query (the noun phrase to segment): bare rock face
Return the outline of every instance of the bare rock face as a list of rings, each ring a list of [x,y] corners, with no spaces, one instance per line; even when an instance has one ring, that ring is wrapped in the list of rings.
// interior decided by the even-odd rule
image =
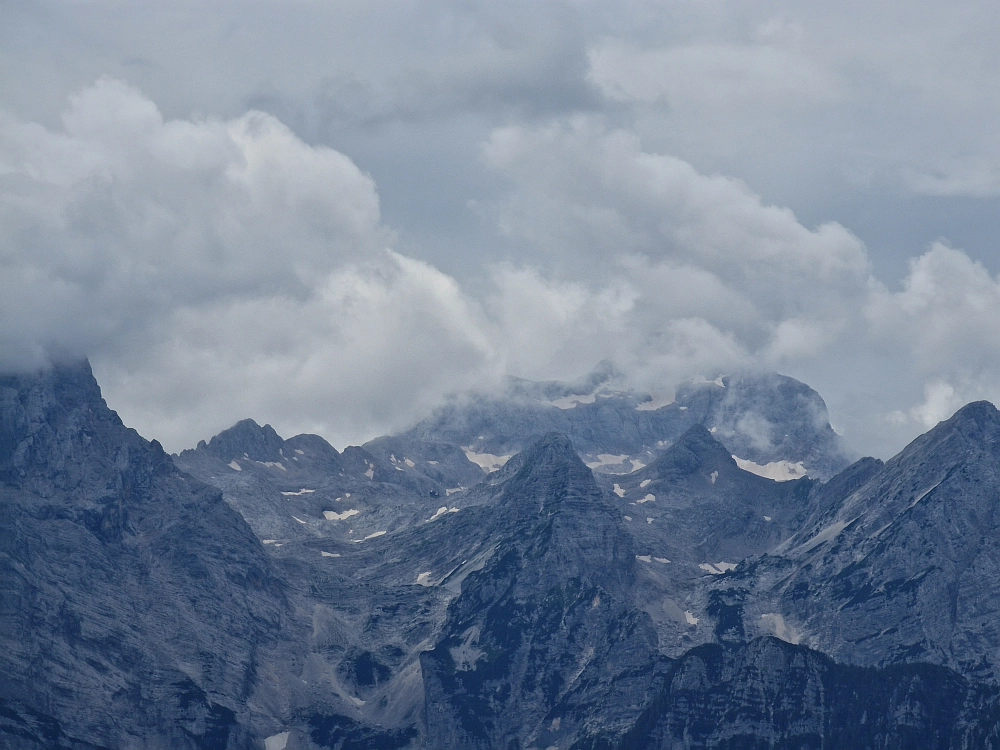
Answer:
[[[592,725],[613,726],[622,721],[622,708],[642,701],[656,665],[656,636],[646,616],[631,605],[630,594],[634,553],[620,520],[565,437],[549,434],[507,466],[494,503],[495,549],[483,568],[466,578],[460,596],[451,606],[434,648],[421,655],[426,692],[428,746],[439,748],[545,747],[567,745]],[[579,709],[585,705],[591,708],[585,717]]]
[[[255,680],[263,656],[279,636],[286,609],[284,587],[260,545],[243,520],[224,503],[216,491],[181,474],[158,444],[143,440],[108,409],[86,363],[26,376],[0,378],[0,518],[0,745],[7,747],[135,747],[218,748],[250,746]]]
[[[338,451],[316,435],[282,436],[248,419],[174,458],[120,424],[84,363],[0,379],[0,748],[417,749],[605,748],[684,749],[915,748],[967,750],[1000,746],[1000,629],[995,615],[1000,593],[1000,414],[989,403],[970,404],[886,463],[866,458],[846,467],[818,396],[802,384],[778,376],[733,378],[681,388],[673,405],[652,405],[640,395],[608,390],[609,372],[580,385],[518,383],[516,398],[444,413],[410,433]],[[761,464],[775,457],[827,468],[812,477],[761,477]],[[565,426],[567,434],[535,431],[550,422]]]
[[[799,633],[799,639],[845,662],[868,665],[921,661],[948,666],[969,673],[999,673],[1000,625],[996,616],[1000,592],[1000,413],[988,402],[970,404],[913,443],[817,517],[780,548],[782,573],[774,576],[758,598],[757,610],[769,606]]]

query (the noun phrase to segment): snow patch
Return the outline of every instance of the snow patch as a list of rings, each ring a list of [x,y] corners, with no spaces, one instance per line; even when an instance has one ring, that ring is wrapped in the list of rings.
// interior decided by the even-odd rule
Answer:
[[[383,536],[387,533],[384,529],[383,531],[378,531],[368,535],[364,537],[361,541],[365,541]]]
[[[655,496],[651,494],[647,494],[646,496],[639,500],[638,499],[638,504],[648,503],[649,502],[653,502],[656,500]]]
[[[625,520],[630,522],[634,519],[630,516],[626,515],[624,518]]]
[[[307,522],[302,520],[297,517],[296,518],[293,514],[292,518],[301,524],[305,525]]]
[[[801,639],[801,634],[792,627],[785,623],[782,615],[774,613],[766,613],[761,615],[761,625],[763,629],[783,641],[793,644],[799,644]]]
[[[351,509],[340,513],[332,511],[323,511],[323,516],[326,520],[337,521],[345,520],[354,516],[359,515],[360,511],[357,509]]]
[[[287,470],[285,466],[279,462],[256,462],[266,467],[271,468],[277,468],[287,472]]]
[[[404,462],[408,467],[413,468],[416,466],[415,462],[408,458],[404,458]]]
[[[457,513],[460,509],[456,507],[449,508],[446,506],[440,506],[437,510],[432,516],[425,521],[430,522],[435,520],[440,517],[448,513]]]
[[[637,459],[634,458],[630,460],[632,469],[632,473],[638,471],[646,467],[647,464]]]
[[[512,456],[508,455],[502,456],[486,453],[479,453],[474,451],[470,448],[462,448],[468,460],[478,465],[486,472],[491,473],[502,467]]]
[[[650,563],[653,561],[652,560],[651,556],[647,555],[636,555],[636,559],[646,563]]]
[[[692,612],[688,611],[684,612],[685,619],[688,624],[693,626],[698,624],[699,618],[695,617]]]
[[[455,488],[450,488],[446,489],[446,497],[462,491],[466,488],[462,487],[457,487]]]
[[[808,471],[801,462],[792,462],[785,460],[776,461],[763,465],[732,455],[735,461],[740,469],[778,482],[789,481],[799,479],[808,475]]]
[[[368,470],[364,473],[366,477],[370,480],[372,480],[374,475],[374,464],[368,463]]]
[[[653,480],[649,479],[646,479],[641,482],[639,486],[640,488],[644,488],[648,486],[651,482]]]
[[[646,520],[647,524],[652,524],[654,520],[652,517],[646,517]]]
[[[426,462],[430,465],[439,465],[439,461],[436,461],[430,460]]]
[[[236,460],[234,458],[228,465],[228,466],[236,471],[242,471],[242,468]]]
[[[418,574],[416,581],[416,585],[427,587],[433,586],[429,579],[432,574],[431,570]]]
[[[623,465],[628,456],[625,454],[620,455],[612,454],[598,454],[596,457],[598,461],[589,462],[585,462],[589,469],[594,469],[605,466],[612,466]]]
[[[321,555],[322,557],[333,558],[337,558],[341,557],[340,553],[334,553],[323,551],[321,551]]]
[[[719,473],[718,471],[713,471],[710,476],[710,482],[714,485],[718,479]]]
[[[595,402],[596,398],[596,394],[584,395],[573,394],[559,399],[547,402],[550,405],[563,410],[567,410],[575,408],[580,404],[591,404]]]
[[[655,561],[662,564],[669,564],[670,560],[666,558],[660,557],[655,557],[654,555],[653,560]]]
[[[304,489],[304,488],[297,491],[283,491],[280,493],[284,496],[299,496],[313,493],[317,490],[311,489]]]
[[[763,518],[766,522],[770,522],[772,521],[772,517],[764,515]]]
[[[699,564],[699,568],[713,575],[720,575],[735,569],[737,567],[737,563],[719,562],[717,563],[705,563]]]
[[[265,738],[264,743],[265,750],[285,750],[290,733],[288,730]]]
[[[266,545],[274,544],[278,541],[274,539],[264,539],[263,538],[262,543]]]
[[[651,400],[641,403],[635,407],[637,411],[654,411],[674,403],[674,399],[673,396],[653,396]]]
[[[613,490],[616,495],[621,498],[625,497],[626,492],[619,484],[615,483],[613,486]]]
[[[295,453],[299,455],[305,455],[304,451],[300,449],[295,449]]]

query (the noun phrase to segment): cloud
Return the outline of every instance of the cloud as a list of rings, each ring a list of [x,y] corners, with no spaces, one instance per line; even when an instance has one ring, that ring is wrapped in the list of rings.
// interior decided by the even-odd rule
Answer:
[[[485,148],[485,159],[517,186],[495,208],[498,222],[508,232],[529,242],[556,266],[590,280],[615,278],[636,291],[633,314],[646,342],[662,323],[676,318],[699,318],[738,340],[746,351],[758,354],[768,350],[775,362],[806,348],[803,331],[821,339],[845,324],[843,318],[852,313],[849,303],[866,300],[871,270],[864,244],[842,226],[831,222],[809,230],[789,210],[767,205],[738,179],[700,174],[689,164],[673,156],[645,152],[636,137],[591,118],[577,117],[534,128],[512,126],[496,130]]]
[[[341,445],[405,427],[454,391],[497,386],[507,373],[534,378],[573,378],[608,358],[638,386],[660,393],[688,377],[759,367],[799,376],[829,398],[837,424],[861,450],[886,455],[953,406],[973,398],[1000,398],[1000,281],[967,254],[939,242],[913,260],[898,290],[876,279],[865,243],[838,222],[807,226],[788,208],[771,205],[740,179],[700,171],[678,156],[649,150],[639,137],[600,116],[577,114],[494,128],[482,146],[482,163],[505,187],[480,210],[521,254],[502,263],[480,254],[481,276],[461,282],[441,269],[392,248],[398,237],[382,220],[376,184],[351,159],[330,147],[308,144],[273,116],[254,111],[232,118],[166,119],[151,99],[117,79],[103,78],[73,95],[58,125],[48,127],[3,114],[0,122],[0,366],[27,368],[68,356],[90,355],[111,402],[129,423],[173,449],[184,448],[248,415],[286,432],[317,431]]]
[[[127,419],[177,448],[226,426],[242,413],[288,425],[307,423],[331,435],[361,434],[375,426],[397,425],[432,406],[443,393],[495,378],[494,354],[477,311],[451,278],[428,265],[384,249],[393,236],[381,223],[375,185],[347,157],[329,148],[308,146],[271,116],[254,111],[233,120],[165,120],[153,102],[121,81],[104,78],[72,97],[57,131],[5,117],[0,134],[0,363],[5,369],[32,368],[58,358],[90,356]]]

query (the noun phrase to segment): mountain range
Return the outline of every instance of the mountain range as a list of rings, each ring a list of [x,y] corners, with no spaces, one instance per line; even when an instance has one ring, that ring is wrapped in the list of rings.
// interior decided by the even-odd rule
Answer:
[[[0,379],[0,748],[172,748],[294,750],[382,748],[624,749],[979,748],[1000,746],[1000,515],[1000,413],[987,402],[969,404],[887,461],[857,457],[831,427],[822,398],[806,385],[778,374],[744,373],[681,385],[669,399],[635,391],[604,365],[578,383],[510,381],[503,393],[459,395],[411,429],[339,451],[316,434],[285,438],[249,419],[173,457],[125,426],[104,401],[87,362]]]

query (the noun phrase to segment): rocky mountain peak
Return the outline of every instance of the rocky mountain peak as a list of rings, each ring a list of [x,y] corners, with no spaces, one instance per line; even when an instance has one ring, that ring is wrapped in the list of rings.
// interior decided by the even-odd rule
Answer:
[[[645,471],[661,478],[678,478],[706,470],[737,469],[736,464],[726,447],[714,438],[710,431],[700,424],[694,424],[679,439],[648,467]]]
[[[204,446],[210,453],[224,461],[245,457],[257,461],[279,461],[282,457],[280,452],[285,442],[268,423],[261,427],[252,419],[245,419],[215,436]],[[199,448],[203,447],[200,443]]]
[[[132,430],[125,428],[117,414],[109,408],[103,398],[88,361],[56,365],[37,372],[0,376],[0,481],[29,485],[36,491],[48,496],[55,488],[105,484],[107,476],[131,472],[146,475],[155,470],[170,472],[174,468],[157,442],[148,443]]]
[[[991,402],[983,400],[970,403],[960,409],[950,418],[932,430],[929,434],[933,434],[939,430],[950,430],[960,434],[972,443],[981,446],[988,446],[995,450],[1000,440],[1000,412]]]

